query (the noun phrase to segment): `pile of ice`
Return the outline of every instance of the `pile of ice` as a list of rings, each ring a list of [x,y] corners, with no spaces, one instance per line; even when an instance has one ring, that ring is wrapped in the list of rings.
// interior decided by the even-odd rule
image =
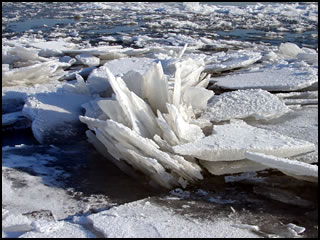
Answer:
[[[80,120],[88,125],[89,129],[86,133],[89,141],[104,155],[111,154],[113,162],[126,172],[132,172],[131,168],[138,170],[151,178],[155,182],[164,187],[171,188],[178,186],[185,187],[190,183],[194,183],[204,178],[203,168],[216,175],[235,173],[251,170],[260,170],[269,168],[269,164],[256,163],[256,158],[249,157],[252,161],[247,160],[245,156],[246,152],[257,152],[279,157],[288,157],[314,151],[315,145],[306,141],[291,138],[275,132],[253,127],[240,120],[232,120],[253,117],[257,119],[270,119],[279,117],[291,111],[280,99],[264,90],[241,90],[216,96],[213,92],[205,89],[209,80],[201,74],[204,69],[203,63],[183,58],[173,58],[169,60],[150,62],[148,68],[144,71],[133,71],[115,76],[106,65],[101,69],[104,73],[103,81],[110,84],[114,94],[109,98],[93,101],[90,106],[86,104],[86,111],[92,113],[99,106],[102,111],[99,116],[95,115],[80,116]],[[311,181],[314,181],[315,173],[317,167],[313,167],[313,172],[305,171],[301,168],[290,173],[292,161],[288,160],[285,172],[292,176],[301,175],[307,180],[312,173]],[[219,126],[211,124],[218,121],[231,121]],[[225,164],[228,168],[219,169],[219,165]],[[272,168],[277,168],[277,164],[273,164]]]
[[[47,54],[54,54],[50,58],[39,56],[43,50],[39,41],[34,43],[37,48],[22,48],[11,42],[3,51],[4,61],[3,81],[7,85],[16,85],[22,82],[36,84],[33,88],[14,88],[6,87],[2,94],[4,112],[3,119],[3,126],[11,125],[25,117],[32,121],[32,130],[35,137],[40,143],[57,143],[79,138],[85,125],[90,129],[85,132],[88,140],[105,156],[127,173],[140,172],[151,178],[151,184],[155,183],[167,188],[184,187],[202,180],[207,172],[218,175],[262,170],[271,167],[253,157],[246,157],[247,152],[262,153],[277,157],[275,162],[287,164],[284,173],[315,182],[314,175],[302,168],[290,172],[292,161],[282,161],[282,157],[289,157],[314,151],[315,144],[249,125],[242,120],[252,119],[265,121],[281,117],[293,111],[288,106],[313,103],[317,96],[314,91],[292,92],[317,84],[317,65],[309,59],[315,59],[312,52],[291,44],[282,44],[276,52],[268,50],[269,54],[244,50],[213,54],[209,56],[191,53],[187,47],[170,49],[150,48],[135,50],[113,46],[78,49],[67,49],[63,45],[57,58],[57,52],[49,52],[49,45],[44,45]],[[214,73],[234,70],[240,68],[246,68],[235,74],[210,78],[208,72]],[[235,90],[217,95],[207,88],[210,81],[213,86]],[[256,64],[258,69],[249,67],[261,60],[267,63],[263,65]],[[270,94],[271,90],[278,91],[290,91],[290,93]],[[269,60],[281,62],[283,63],[268,65]],[[65,69],[76,65],[76,71]],[[15,60],[19,63],[19,67],[12,66]],[[43,81],[53,84],[37,85]],[[57,80],[73,80],[68,82],[58,82]],[[271,168],[277,168],[277,164],[273,164]],[[84,117],[81,108],[85,109]]]

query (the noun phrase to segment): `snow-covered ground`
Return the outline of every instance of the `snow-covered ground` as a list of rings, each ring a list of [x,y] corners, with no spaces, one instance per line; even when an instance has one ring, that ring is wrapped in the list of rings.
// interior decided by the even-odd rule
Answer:
[[[229,238],[294,237],[318,237],[318,39],[318,3],[262,3],[241,4],[128,2],[106,3],[29,3],[3,2],[2,7],[2,213],[2,237],[42,238],[151,237]]]

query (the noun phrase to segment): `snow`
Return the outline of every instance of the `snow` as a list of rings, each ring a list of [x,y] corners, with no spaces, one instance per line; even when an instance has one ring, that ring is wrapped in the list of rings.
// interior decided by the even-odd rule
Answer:
[[[315,145],[309,142],[288,137],[273,131],[269,131],[259,128],[253,127],[240,120],[234,121],[228,124],[214,125],[212,135],[187,144],[179,145],[173,147],[175,152],[184,156],[191,156],[196,157],[202,160],[213,161],[229,161],[245,159],[244,151],[250,151],[261,152],[281,157],[287,157],[309,152],[315,150]]]
[[[285,114],[291,111],[279,98],[275,96],[264,90],[258,89],[250,89],[248,90],[240,90],[229,92],[223,93],[219,95],[212,97],[207,107],[200,117],[216,122],[223,121],[238,118],[236,119],[241,119],[251,117],[255,118],[257,120],[263,119],[266,120],[280,117]]]
[[[173,213],[172,210],[158,206],[146,200],[142,200],[122,205],[122,206],[112,208],[112,209],[88,216],[89,221],[93,223],[94,228],[103,233],[105,237],[110,238],[120,237],[123,238],[134,238],[138,237],[147,238],[204,238],[234,237],[241,238],[251,237],[255,238],[259,236],[250,231],[233,226],[233,222],[228,219],[219,219],[219,221],[198,220],[195,225],[193,221]]]
[[[52,222],[42,221],[41,220],[33,222],[33,230],[23,234],[18,238],[95,238],[97,237],[93,234],[89,232],[79,225],[66,222]]]

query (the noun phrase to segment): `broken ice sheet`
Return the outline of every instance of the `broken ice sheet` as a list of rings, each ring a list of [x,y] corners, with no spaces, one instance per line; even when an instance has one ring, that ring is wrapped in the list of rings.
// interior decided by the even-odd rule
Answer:
[[[250,117],[253,117],[257,120],[263,119],[268,120],[268,119],[277,118],[291,111],[279,98],[275,96],[264,90],[258,89],[250,89],[248,90],[241,90],[229,92],[224,93],[220,95],[216,95],[210,99],[207,107],[203,113],[202,112],[201,118],[207,119],[216,122],[228,120],[237,118],[238,119],[242,119]]]
[[[218,125],[214,125],[212,135],[186,144],[174,146],[173,148],[175,152],[184,156],[192,156],[202,160],[213,161],[229,161],[245,159],[244,151],[249,151],[260,152],[281,157],[288,157],[316,150],[315,149],[315,144],[302,140],[291,138],[276,132],[250,126],[241,120],[232,120],[230,124]]]
[[[199,160],[201,166],[205,167],[211,174],[216,175],[220,175],[231,174],[247,172],[256,171],[260,171],[268,168],[268,166],[263,165],[259,163],[256,163],[246,159],[242,160],[230,161],[211,161]]]
[[[212,80],[216,86],[227,89],[235,89],[233,90],[242,89],[256,89],[258,88],[269,91],[294,91],[302,89],[310,86],[313,84],[318,82],[317,72],[311,69],[307,71],[303,71],[288,67],[278,68],[274,68],[268,68],[254,72],[250,72],[214,78],[210,80]]]
[[[233,69],[250,66],[252,64],[256,62],[262,58],[262,57],[261,53],[242,50],[237,51],[239,52],[229,53],[228,53],[222,57],[221,57],[217,59],[218,63],[214,64],[210,64],[210,63],[206,65],[204,71],[207,72],[212,73],[216,73]]]
[[[244,154],[246,158],[247,158],[255,162],[268,166],[268,167],[277,169],[287,175],[300,179],[313,182],[317,182],[318,180],[318,166],[298,161],[285,158],[277,157],[261,153],[252,152],[246,151]]]
[[[79,120],[79,116],[81,113],[81,104],[90,101],[91,97],[86,95],[74,94],[67,92],[63,93],[52,92],[48,93],[38,93],[28,97],[22,111],[23,115],[32,120],[32,133],[39,143],[52,143],[65,141],[69,142],[71,137],[78,138],[81,134],[81,123]]]

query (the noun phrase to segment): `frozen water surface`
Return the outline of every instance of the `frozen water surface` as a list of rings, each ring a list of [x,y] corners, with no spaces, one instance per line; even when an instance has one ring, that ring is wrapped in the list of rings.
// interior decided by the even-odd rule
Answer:
[[[109,237],[304,237],[318,237],[318,166],[318,3],[232,2],[173,2],[169,3],[153,2],[96,2],[34,3],[2,2],[2,238]]]

